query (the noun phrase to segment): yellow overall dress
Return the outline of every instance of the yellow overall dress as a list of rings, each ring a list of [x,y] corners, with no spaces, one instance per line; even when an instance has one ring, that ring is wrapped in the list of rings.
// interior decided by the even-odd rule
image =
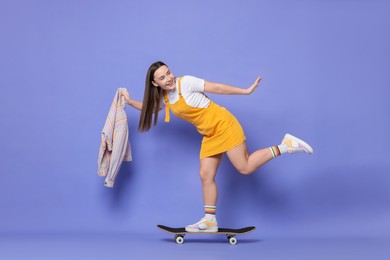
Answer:
[[[165,122],[170,122],[169,108],[178,117],[194,125],[198,131],[203,137],[200,153],[200,159],[225,152],[237,146],[245,141],[245,137],[243,129],[237,119],[226,109],[218,105],[211,101],[207,108],[197,108],[187,105],[181,94],[181,76],[178,80],[178,87],[179,99],[175,104],[170,104],[166,92],[163,92],[164,99],[166,106],[166,113]]]

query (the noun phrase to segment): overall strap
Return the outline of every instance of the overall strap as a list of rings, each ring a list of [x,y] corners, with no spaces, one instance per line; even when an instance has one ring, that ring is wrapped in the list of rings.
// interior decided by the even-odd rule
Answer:
[[[166,91],[164,89],[163,94],[165,105],[165,122],[169,122],[170,120],[169,104],[169,102]]]
[[[170,122],[170,120],[169,101],[166,91],[163,91],[164,100],[165,104],[165,122]],[[178,90],[179,98],[181,95],[181,81],[182,77],[179,77],[178,80]]]
[[[178,93],[180,97],[181,95],[181,81],[182,77],[179,77],[178,80],[178,90],[179,92]]]

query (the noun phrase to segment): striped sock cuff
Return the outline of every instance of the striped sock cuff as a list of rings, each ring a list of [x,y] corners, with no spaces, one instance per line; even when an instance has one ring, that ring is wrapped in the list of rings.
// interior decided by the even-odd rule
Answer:
[[[210,214],[215,215],[216,213],[216,206],[210,206],[206,205],[204,206],[205,214]]]
[[[276,157],[280,155],[281,155],[281,153],[278,147],[277,146],[273,146],[268,148],[270,149],[270,150],[274,159]]]

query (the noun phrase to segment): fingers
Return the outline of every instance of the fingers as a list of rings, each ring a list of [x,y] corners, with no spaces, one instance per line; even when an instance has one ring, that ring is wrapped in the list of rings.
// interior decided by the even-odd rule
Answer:
[[[262,78],[263,77],[259,76],[256,81],[257,85],[259,84],[262,79]]]
[[[255,81],[247,90],[248,91],[247,94],[249,95],[253,93],[256,88],[257,88],[259,84],[262,79],[261,75],[260,77],[259,75],[258,77]]]
[[[259,76],[254,83],[253,86],[256,87],[258,86],[262,78]]]
[[[123,92],[122,93],[122,94],[124,97],[127,104],[130,104],[131,100],[130,94],[129,94],[127,90]]]
[[[257,87],[260,83],[260,82],[262,79],[260,75],[256,80],[254,84],[254,87]]]

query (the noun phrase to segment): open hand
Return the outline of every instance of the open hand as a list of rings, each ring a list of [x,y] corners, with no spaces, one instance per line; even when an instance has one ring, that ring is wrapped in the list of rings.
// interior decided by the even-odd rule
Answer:
[[[257,88],[259,84],[262,79],[260,75],[250,87],[246,89],[247,93],[247,95],[249,95]]]

